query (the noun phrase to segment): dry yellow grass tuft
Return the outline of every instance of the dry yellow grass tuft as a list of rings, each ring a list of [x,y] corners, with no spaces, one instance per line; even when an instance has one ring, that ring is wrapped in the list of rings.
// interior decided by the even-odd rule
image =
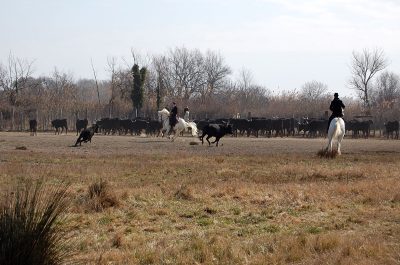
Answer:
[[[322,158],[328,158],[332,159],[337,157],[338,156],[338,152],[337,150],[333,150],[330,152],[328,152],[326,148],[322,148],[324,149],[320,149],[317,153],[318,156]]]
[[[179,199],[188,200],[193,200],[194,198],[193,191],[194,190],[186,185],[181,185],[178,190],[174,193],[175,198]]]
[[[111,188],[109,183],[106,181],[100,180],[100,181],[92,183],[89,187],[87,197],[86,204],[88,207],[90,209],[98,212],[110,207],[115,207],[119,205],[119,201],[116,194],[115,194]]]

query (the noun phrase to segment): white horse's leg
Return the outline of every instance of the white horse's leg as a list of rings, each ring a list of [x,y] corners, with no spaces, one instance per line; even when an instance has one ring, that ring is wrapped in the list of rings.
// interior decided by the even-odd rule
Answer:
[[[333,145],[332,141],[332,137],[330,137],[328,143],[327,152],[330,153],[332,152],[332,145]]]
[[[174,139],[180,135],[180,133],[184,130],[184,126],[183,129],[180,123],[177,123],[175,126],[175,133],[173,139],[174,142]]]
[[[170,140],[171,136],[169,134],[171,130],[171,126],[167,123],[165,124],[165,128],[166,130],[165,134]]]
[[[338,155],[341,155],[341,141],[342,141],[344,137],[344,133],[343,131],[339,137],[338,136],[337,142],[338,140],[337,147]]]
[[[172,137],[172,143],[174,141],[177,136],[179,136],[179,135],[181,131],[180,129],[175,126],[175,131]]]

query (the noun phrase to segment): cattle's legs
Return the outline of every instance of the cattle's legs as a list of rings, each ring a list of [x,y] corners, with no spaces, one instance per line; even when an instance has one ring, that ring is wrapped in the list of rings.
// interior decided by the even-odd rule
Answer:
[[[206,134],[203,132],[201,136],[199,136],[200,141],[201,140],[203,146],[203,139]]]
[[[81,147],[81,141],[82,143],[81,138],[82,137],[78,137],[77,142],[76,140],[75,146],[79,145],[77,144],[79,143]]]
[[[211,137],[212,136],[207,136],[207,138],[206,139],[209,144],[210,147],[211,144],[209,140]]]
[[[218,147],[219,139],[221,138],[217,137],[216,136],[216,140],[211,143],[216,143],[217,148]]]

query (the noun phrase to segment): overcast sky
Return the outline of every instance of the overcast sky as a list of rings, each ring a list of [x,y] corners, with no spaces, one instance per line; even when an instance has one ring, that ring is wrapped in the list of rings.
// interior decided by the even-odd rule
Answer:
[[[220,52],[236,74],[243,68],[253,72],[254,81],[272,90],[300,88],[306,81],[316,80],[327,84],[330,91],[337,91],[346,95],[354,95],[347,85],[350,74],[349,66],[352,50],[359,51],[365,48],[382,48],[390,61],[389,70],[400,74],[400,1],[396,0],[180,0],[33,0],[28,1],[14,0],[10,1],[0,0],[0,62],[5,63],[10,51],[16,57],[34,60],[35,75],[49,75],[56,66],[58,70],[73,74],[74,78],[93,78],[90,62],[91,58],[100,78],[109,79],[106,67],[108,57],[124,58],[129,62],[131,49],[143,54],[162,54],[175,47],[185,47],[189,49],[209,50]]]

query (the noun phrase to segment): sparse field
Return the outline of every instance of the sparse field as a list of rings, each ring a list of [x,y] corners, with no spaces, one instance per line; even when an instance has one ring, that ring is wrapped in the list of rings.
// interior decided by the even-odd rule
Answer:
[[[400,141],[377,139],[345,139],[342,146],[343,155],[335,159],[320,159],[315,153],[327,144],[325,139],[275,138],[270,139],[240,138],[222,138],[219,148],[190,144],[195,138],[178,138],[174,144],[164,139],[123,136],[94,136],[92,144],[84,144],[80,147],[70,147],[76,140],[75,135],[40,134],[32,138],[28,134],[0,132],[0,188],[3,192],[16,182],[25,178],[42,179],[51,185],[66,181],[71,182],[70,192],[71,204],[64,227],[70,230],[79,261],[91,264],[400,264]],[[103,209],[95,208],[88,197],[89,185],[105,179],[111,187],[108,196],[116,205]]]

